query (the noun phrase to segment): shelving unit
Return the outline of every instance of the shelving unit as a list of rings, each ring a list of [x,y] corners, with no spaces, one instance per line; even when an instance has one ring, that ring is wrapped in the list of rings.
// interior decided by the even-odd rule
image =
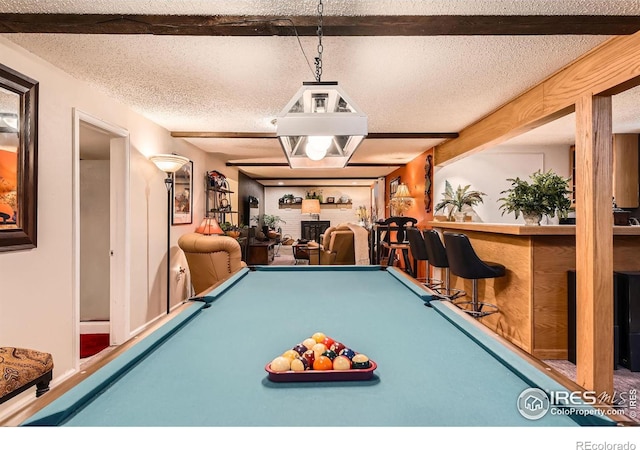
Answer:
[[[320,206],[321,208],[332,209],[352,209],[352,203],[350,202],[348,203],[321,203]],[[279,203],[279,209],[301,209],[301,203]]]
[[[231,209],[232,201],[232,195],[235,193],[229,189],[228,185],[218,186],[212,186],[207,177],[205,175],[206,187],[205,212],[208,217],[215,217],[221,225],[227,221],[233,225],[237,225],[237,217],[238,211],[234,211]]]

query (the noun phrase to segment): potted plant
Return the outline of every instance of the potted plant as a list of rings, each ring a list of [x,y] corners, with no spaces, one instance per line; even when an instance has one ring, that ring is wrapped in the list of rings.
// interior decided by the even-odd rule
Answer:
[[[470,190],[470,185],[462,186],[459,184],[455,192],[447,179],[445,182],[445,191],[443,195],[443,199],[435,206],[435,213],[448,207],[448,220],[451,220],[452,216],[454,216],[456,221],[460,222],[464,221],[466,213],[463,209],[466,206],[471,208],[476,205],[483,202],[483,198],[481,198],[487,194],[476,190]]]
[[[266,214],[261,215],[263,216],[256,216],[252,217],[252,219],[262,224],[263,234],[268,237],[269,230],[276,230],[276,229],[280,223],[285,224],[286,222],[278,216],[274,215]]]
[[[287,203],[285,204],[293,203],[294,201],[294,195],[292,194],[286,194],[281,198],[279,199],[279,203]]]
[[[538,170],[530,176],[530,183],[518,177],[514,179],[507,179],[511,184],[511,188],[500,192],[507,195],[499,199],[502,203],[500,207],[504,216],[505,212],[514,213],[517,220],[522,213],[527,225],[538,225],[543,215],[554,217],[556,213],[561,217],[567,217],[571,204],[568,195],[572,192],[568,190],[569,180],[556,174],[551,170],[544,172]]]

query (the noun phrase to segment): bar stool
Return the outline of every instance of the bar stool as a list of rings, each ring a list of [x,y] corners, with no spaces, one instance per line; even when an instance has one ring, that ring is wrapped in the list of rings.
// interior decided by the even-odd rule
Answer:
[[[441,239],[437,231],[431,229],[423,232],[424,239],[430,265],[437,268],[443,269],[444,273],[444,280],[443,285],[435,289],[436,293],[444,299],[447,300],[452,301],[467,294],[464,290],[455,289],[451,289],[450,284],[450,270],[449,263],[446,251]]]
[[[462,278],[472,280],[472,300],[469,302],[458,302],[456,305],[469,304],[473,307],[469,310],[464,308],[464,311],[477,318],[498,312],[498,306],[489,303],[479,302],[478,297],[478,279],[496,278],[504,276],[506,272],[505,266],[497,263],[484,261],[478,257],[467,236],[461,233],[444,232],[444,237],[445,247],[451,270],[453,274]]]
[[[425,240],[422,231],[414,227],[410,227],[406,229],[407,237],[409,243],[410,251],[414,260],[413,270],[415,279],[431,289],[436,289],[444,284],[442,280],[434,279],[429,277],[430,269],[430,265]],[[422,277],[418,278],[418,261],[425,261],[426,265],[426,277]]]
[[[406,240],[406,231],[408,226],[415,226],[417,222],[417,219],[410,217],[390,217],[383,222],[387,229],[384,240],[381,242],[381,246],[389,251],[387,266],[393,266],[395,260],[396,252],[401,251],[405,267],[405,271],[412,276],[413,276],[411,263],[409,257],[409,244]],[[395,238],[392,238],[392,232],[395,232]]]

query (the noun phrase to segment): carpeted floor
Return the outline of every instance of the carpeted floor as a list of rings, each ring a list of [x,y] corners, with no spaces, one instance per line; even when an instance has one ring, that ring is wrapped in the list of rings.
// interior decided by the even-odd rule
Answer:
[[[618,365],[618,369],[614,371],[614,390],[618,399],[625,397],[627,405],[631,391],[636,395],[640,394],[640,372],[632,372],[622,366]],[[576,381],[576,365],[567,360],[545,360],[544,362],[560,372],[569,379],[574,382]],[[624,406],[625,414],[640,423],[640,405],[630,409]]]
[[[100,352],[109,346],[109,334],[108,333],[104,334],[80,334],[80,358],[86,358],[94,355]]]
[[[275,255],[274,260],[270,265],[307,265],[309,261],[305,260],[298,260],[296,261],[293,255],[292,247],[283,245],[277,250]]]

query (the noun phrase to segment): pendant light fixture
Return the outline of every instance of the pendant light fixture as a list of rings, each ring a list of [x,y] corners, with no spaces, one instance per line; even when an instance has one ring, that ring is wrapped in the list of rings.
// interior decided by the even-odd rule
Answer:
[[[291,168],[340,168],[345,167],[353,154],[367,134],[367,118],[343,90],[338,86],[338,82],[321,82],[322,69],[323,3],[319,0],[318,10],[319,22],[317,31],[318,39],[318,55],[315,59],[315,82],[303,82],[303,85],[285,107],[277,118],[277,129],[276,133]]]

